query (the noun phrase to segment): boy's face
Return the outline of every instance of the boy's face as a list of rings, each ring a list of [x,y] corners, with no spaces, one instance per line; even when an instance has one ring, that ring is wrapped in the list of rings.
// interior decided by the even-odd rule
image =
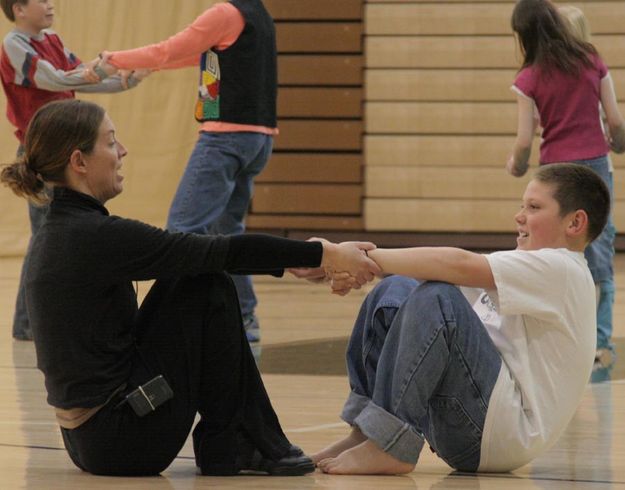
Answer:
[[[28,29],[31,33],[37,33],[42,30],[52,26],[54,18],[54,6],[52,0],[29,0],[26,4],[17,3],[15,11],[16,22],[20,27]]]
[[[514,216],[519,234],[517,238],[517,249],[524,250],[536,250],[544,248],[567,248],[567,237],[566,230],[571,221],[571,215],[560,217],[560,206],[553,196],[554,192],[553,185],[540,182],[532,179],[528,184],[523,196],[521,210]]]

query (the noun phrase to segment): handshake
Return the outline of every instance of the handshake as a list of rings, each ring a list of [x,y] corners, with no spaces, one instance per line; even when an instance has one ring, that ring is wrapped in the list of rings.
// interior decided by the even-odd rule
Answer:
[[[152,71],[148,69],[124,70],[118,69],[109,63],[110,53],[104,50],[98,57],[92,60],[77,70],[82,76],[86,83],[98,83],[110,76],[119,75],[123,89],[129,89],[128,81],[130,76],[138,82],[147,77]]]
[[[343,296],[347,294],[353,289],[359,289],[363,285],[382,274],[382,270],[374,260],[367,253],[376,249],[376,245],[369,242],[344,242],[336,244],[320,238],[311,238],[310,241],[320,241],[323,246],[323,253],[321,265],[316,268],[306,268],[288,269],[295,277],[306,279],[312,282],[329,282],[333,293]]]

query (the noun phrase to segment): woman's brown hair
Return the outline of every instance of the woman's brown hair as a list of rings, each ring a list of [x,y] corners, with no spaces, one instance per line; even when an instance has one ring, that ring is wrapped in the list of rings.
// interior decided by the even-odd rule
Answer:
[[[23,154],[12,164],[5,166],[0,175],[0,181],[6,185],[16,194],[39,204],[45,204],[50,199],[45,191],[47,183],[54,184],[63,184],[65,180],[65,169],[69,162],[71,154],[77,149],[87,154],[92,152],[96,143],[99,129],[105,114],[104,109],[98,105],[90,102],[72,99],[48,103],[39,109],[30,122],[25,135]]]

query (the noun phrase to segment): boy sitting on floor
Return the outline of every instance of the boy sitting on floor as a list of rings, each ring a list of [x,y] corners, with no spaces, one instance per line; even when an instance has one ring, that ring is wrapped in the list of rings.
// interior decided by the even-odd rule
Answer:
[[[577,164],[554,164],[540,168],[525,190],[519,212],[515,216],[518,233],[516,250],[483,255],[455,248],[376,249],[368,252],[386,274],[399,274],[380,281],[363,303],[348,346],[347,359],[351,392],[340,416],[353,427],[350,435],[312,457],[323,472],[337,474],[392,474],[412,472],[425,440],[448,465],[460,471],[509,471],[528,463],[553,445],[569,423],[582,397],[592,369],[595,347],[595,288],[582,251],[605,227],[610,207],[610,195],[602,179],[591,170]],[[336,275],[333,281],[334,292],[345,294],[352,284],[346,275]]]

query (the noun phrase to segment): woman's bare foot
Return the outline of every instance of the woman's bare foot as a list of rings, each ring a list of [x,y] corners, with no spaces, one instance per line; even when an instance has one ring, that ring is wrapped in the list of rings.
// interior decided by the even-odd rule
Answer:
[[[415,468],[415,464],[407,463],[401,461],[395,458],[378,447],[372,441],[366,440],[366,441],[350,449],[344,451],[335,457],[323,459],[316,464],[324,473],[335,474],[401,474],[410,473]]]
[[[342,452],[358,445],[367,440],[366,436],[356,427],[353,427],[349,435],[343,439],[336,442],[317,453],[311,456],[312,461],[316,464],[323,459],[334,458],[341,454]]]

